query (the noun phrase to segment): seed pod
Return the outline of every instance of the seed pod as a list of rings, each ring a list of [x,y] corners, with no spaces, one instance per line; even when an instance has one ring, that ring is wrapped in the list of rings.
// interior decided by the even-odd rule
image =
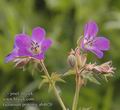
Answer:
[[[94,69],[95,70],[101,73],[107,74],[108,73],[114,73],[115,68],[113,67],[112,66],[112,62],[110,61],[107,62],[100,65],[95,66]]]

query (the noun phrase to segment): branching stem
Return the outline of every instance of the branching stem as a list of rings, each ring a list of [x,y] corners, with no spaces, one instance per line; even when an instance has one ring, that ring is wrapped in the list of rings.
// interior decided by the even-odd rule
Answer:
[[[61,106],[63,110],[66,110],[66,108],[59,94],[59,92],[58,92],[54,82],[52,81],[47,69],[43,61],[40,62],[40,63],[45,74],[48,78],[50,82],[53,87],[53,89],[58,101],[59,101],[59,103]]]

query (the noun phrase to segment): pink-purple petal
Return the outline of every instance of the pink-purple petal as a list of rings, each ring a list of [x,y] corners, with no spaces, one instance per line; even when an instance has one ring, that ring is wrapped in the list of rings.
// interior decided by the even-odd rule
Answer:
[[[84,40],[84,38],[82,38],[80,42],[80,46],[82,50],[83,49],[85,52],[86,50]]]
[[[31,38],[33,41],[40,42],[45,38],[46,33],[44,29],[40,27],[37,27],[33,29],[32,34],[32,38]]]
[[[19,48],[18,53],[19,56],[22,57],[31,57],[32,55],[32,53],[28,50],[25,48]]]
[[[52,41],[50,39],[47,39],[43,40],[43,41],[41,45],[42,51],[44,52],[52,45]]]
[[[7,63],[13,60],[17,57],[18,57],[18,53],[17,48],[14,48],[12,52],[8,55],[6,56],[5,61]]]
[[[93,46],[94,46],[100,50],[104,50],[105,51],[110,49],[110,42],[107,38],[103,37],[96,37],[94,44],[93,42]]]
[[[103,52],[97,48],[95,47],[91,47],[93,48],[89,49],[91,52],[95,54],[98,58],[102,58],[103,56]]]
[[[45,59],[44,58],[44,53],[41,53],[37,55],[32,56],[35,58],[39,60]]]
[[[94,38],[97,34],[98,30],[98,26],[97,26],[96,22],[92,21],[89,21],[86,25],[85,23],[84,32],[84,37],[87,39],[91,38],[90,39]]]
[[[22,47],[27,48],[30,46],[30,37],[28,35],[24,34],[17,34],[15,38],[15,45],[19,48],[24,48]]]

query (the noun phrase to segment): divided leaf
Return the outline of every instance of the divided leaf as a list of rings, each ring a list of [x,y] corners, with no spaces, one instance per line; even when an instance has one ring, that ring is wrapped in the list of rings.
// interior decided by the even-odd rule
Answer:
[[[43,79],[40,83],[38,88],[40,89],[45,83],[49,83],[49,80],[47,79]]]
[[[69,70],[65,73],[64,73],[62,77],[65,77],[70,75],[74,75],[75,74],[73,70]]]
[[[100,85],[100,83],[95,77],[92,73],[84,73],[86,74],[82,74],[83,78],[88,80],[96,84]]]
[[[51,74],[51,78],[53,82],[58,82],[56,81],[61,82],[65,83],[65,82],[61,77],[63,76],[61,74],[53,73]]]

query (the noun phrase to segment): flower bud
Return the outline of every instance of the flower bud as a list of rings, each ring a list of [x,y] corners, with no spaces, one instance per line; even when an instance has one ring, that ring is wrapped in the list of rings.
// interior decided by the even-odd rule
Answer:
[[[76,50],[76,55],[77,63],[80,68],[84,66],[85,66],[87,59],[86,54],[81,54],[79,51],[79,49]]]
[[[76,57],[72,54],[71,53],[68,57],[67,61],[70,67],[73,68],[75,67],[76,63]]]

